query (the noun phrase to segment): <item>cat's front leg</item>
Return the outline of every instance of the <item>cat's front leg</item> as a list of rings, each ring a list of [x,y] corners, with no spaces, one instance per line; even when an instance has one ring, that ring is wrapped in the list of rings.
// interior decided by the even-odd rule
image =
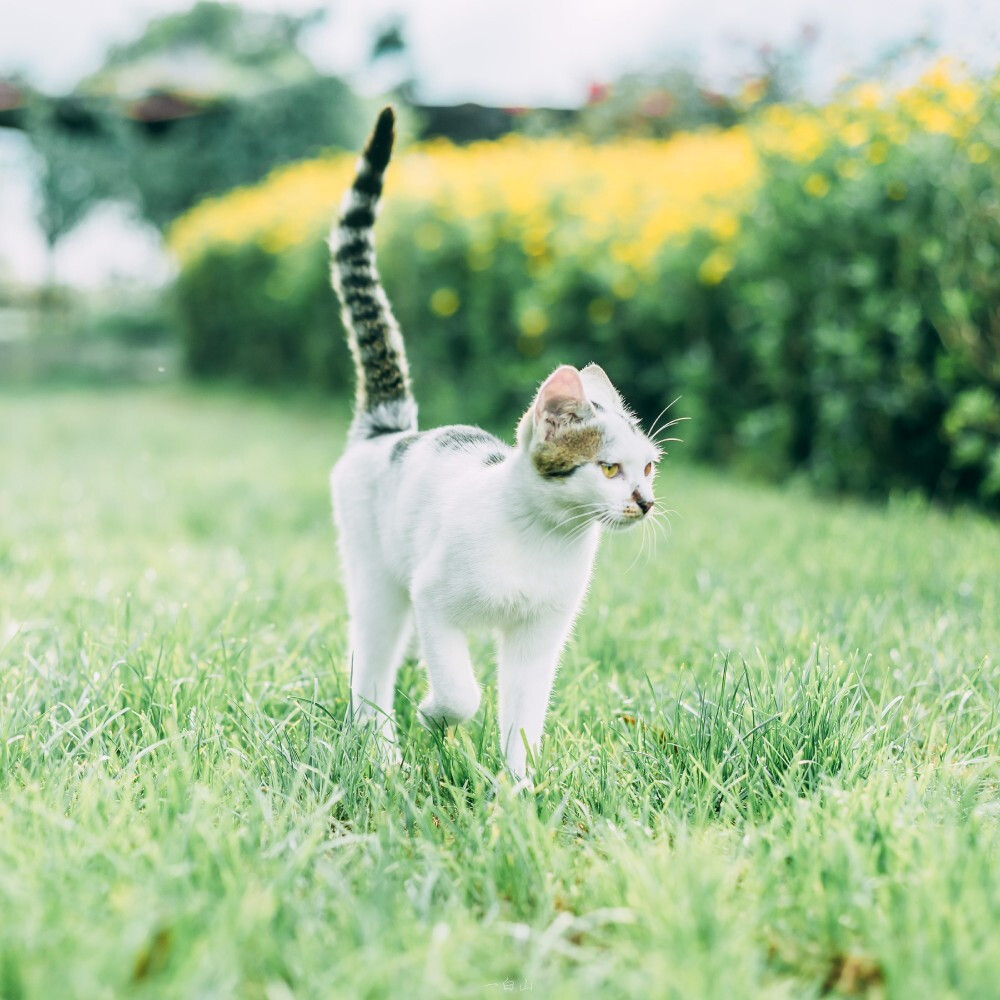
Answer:
[[[560,655],[572,622],[572,616],[554,616],[504,629],[501,633],[498,650],[499,716],[501,744],[509,770],[518,779],[525,778],[527,760],[526,743],[535,757],[538,753],[548,703]]]
[[[470,719],[477,711],[480,701],[480,689],[474,675],[465,634],[447,619],[432,599],[417,600],[415,609],[421,651],[427,667],[429,686],[428,695],[419,706],[421,721],[432,726],[450,726]]]

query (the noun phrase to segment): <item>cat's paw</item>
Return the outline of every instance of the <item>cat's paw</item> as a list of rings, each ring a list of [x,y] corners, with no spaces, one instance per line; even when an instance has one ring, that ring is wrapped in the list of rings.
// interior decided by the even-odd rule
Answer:
[[[511,786],[511,791],[515,794],[533,795],[535,790],[535,785],[532,776],[526,775],[519,777],[512,775],[510,776]]]
[[[419,720],[428,728],[435,729],[445,728],[471,719],[478,709],[480,701],[480,690],[476,688],[462,691],[453,691],[444,696],[437,696],[434,692],[421,702],[419,708]]]
[[[493,776],[489,796],[490,800],[504,793],[529,796],[534,794],[535,786],[533,778],[529,775],[515,775],[509,769],[505,769]]]

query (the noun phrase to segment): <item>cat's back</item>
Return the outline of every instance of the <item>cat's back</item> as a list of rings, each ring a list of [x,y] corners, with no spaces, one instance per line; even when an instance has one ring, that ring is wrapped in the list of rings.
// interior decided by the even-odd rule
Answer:
[[[408,491],[421,484],[430,493],[456,488],[458,480],[466,479],[472,474],[502,465],[511,457],[513,449],[497,437],[477,427],[466,425],[450,425],[428,430],[383,435],[357,445],[348,450],[337,466],[378,477],[383,488],[405,487]]]
[[[461,533],[464,512],[475,510],[482,514],[498,494],[497,485],[514,450],[498,437],[472,425],[450,425],[433,429],[380,435],[351,445],[333,468],[331,483],[335,513],[342,532],[363,533],[381,550],[397,557],[407,552],[427,550],[442,531]]]
[[[505,461],[512,451],[511,447],[497,437],[482,429],[471,425],[448,425],[442,427],[400,435],[389,450],[389,461],[400,470],[409,472],[423,468],[441,470],[446,468],[454,472],[466,466],[470,468],[498,465]]]

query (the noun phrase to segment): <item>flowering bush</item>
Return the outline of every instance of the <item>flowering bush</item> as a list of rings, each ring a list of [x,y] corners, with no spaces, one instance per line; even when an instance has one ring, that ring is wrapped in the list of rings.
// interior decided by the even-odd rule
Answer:
[[[404,151],[390,168],[385,219],[379,225],[379,259],[384,281],[409,338],[418,394],[429,419],[509,421],[524,404],[526,389],[559,361],[600,360],[645,415],[653,416],[676,394],[692,422],[686,438],[698,456],[745,461],[775,475],[802,468],[827,487],[869,490],[918,486],[941,493],[1000,497],[1000,232],[998,83],[973,82],[941,65],[908,90],[890,97],[866,86],[825,107],[768,106],[736,128],[682,133],[663,141],[630,140],[595,146],[568,138],[504,140],[458,148],[438,141]],[[260,185],[207,201],[177,221],[169,240],[182,265],[176,289],[190,367],[198,374],[236,373],[255,380],[295,379],[340,388],[351,380],[330,287],[324,237],[353,169],[353,157],[341,156],[283,167]]]

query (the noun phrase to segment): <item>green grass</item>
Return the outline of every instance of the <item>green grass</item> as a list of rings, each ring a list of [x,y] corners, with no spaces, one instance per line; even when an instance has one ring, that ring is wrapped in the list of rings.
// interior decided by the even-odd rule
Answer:
[[[667,462],[657,485],[674,516],[672,536],[637,558],[639,535],[606,542],[583,618],[558,678],[538,788],[521,796],[492,781],[499,764],[492,689],[474,723],[441,740],[413,720],[424,679],[414,663],[404,670],[399,701],[406,767],[385,774],[370,749],[341,724],[346,704],[345,621],[325,479],[341,442],[343,407],[171,390],[107,393],[30,391],[0,399],[0,998],[202,997],[490,997],[530,985],[532,997],[997,997],[1000,978],[1000,767],[1000,528],[970,513],[943,514],[906,499],[878,508],[745,484]],[[477,656],[490,679],[489,646],[480,643]]]

